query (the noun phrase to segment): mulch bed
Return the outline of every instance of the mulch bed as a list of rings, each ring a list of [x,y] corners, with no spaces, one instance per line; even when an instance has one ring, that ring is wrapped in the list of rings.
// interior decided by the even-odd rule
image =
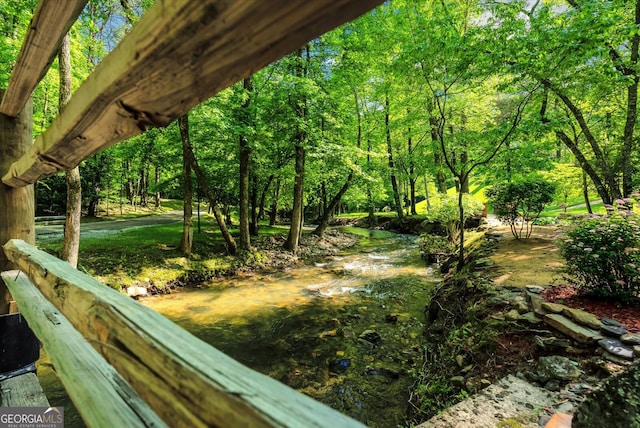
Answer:
[[[560,303],[570,307],[584,310],[600,318],[604,317],[613,319],[624,324],[626,329],[631,332],[640,333],[640,299],[627,305],[622,305],[621,303],[609,300],[584,293],[572,286],[565,285],[561,286],[550,287],[544,290],[541,295],[546,301],[554,303]]]

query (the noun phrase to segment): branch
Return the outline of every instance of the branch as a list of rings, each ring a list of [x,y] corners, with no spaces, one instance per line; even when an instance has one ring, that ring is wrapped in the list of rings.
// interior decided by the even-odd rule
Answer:
[[[573,116],[578,123],[593,151],[596,158],[600,164],[600,166],[607,176],[611,174],[603,153],[596,139],[592,133],[582,112],[579,107],[575,105],[565,93],[553,84],[550,80],[545,78],[540,81],[544,86],[544,87],[552,91],[565,105],[571,112]]]
[[[539,88],[540,84],[537,84],[519,103],[514,116],[512,120],[511,125],[505,134],[488,157],[481,161],[474,162],[464,175],[465,180],[476,167],[484,165],[488,163],[496,156],[499,151],[510,138],[517,128],[522,117],[523,111],[535,91]]]

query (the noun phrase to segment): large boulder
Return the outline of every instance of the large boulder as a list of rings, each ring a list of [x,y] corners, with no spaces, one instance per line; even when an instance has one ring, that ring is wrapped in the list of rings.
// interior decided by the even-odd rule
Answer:
[[[580,377],[581,372],[575,364],[568,358],[561,356],[548,356],[544,357],[540,357],[536,369],[536,373],[541,381],[545,382],[551,379],[566,381],[575,381]]]

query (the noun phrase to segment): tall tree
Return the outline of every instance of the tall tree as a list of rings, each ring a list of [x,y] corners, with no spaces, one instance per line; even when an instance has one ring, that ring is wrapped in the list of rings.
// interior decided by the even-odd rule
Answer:
[[[307,115],[306,96],[299,96],[294,101],[294,107],[298,121],[295,134],[295,174],[293,198],[293,207],[291,217],[291,225],[287,239],[285,243],[285,248],[295,254],[297,251],[300,237],[302,232],[304,213],[304,189],[305,167],[307,136],[303,123]],[[295,73],[297,77],[302,78],[306,77],[307,70],[305,60],[303,56],[303,50],[299,49],[296,53],[296,58]],[[309,47],[307,44],[306,49],[307,54],[306,58],[308,61],[309,55]]]
[[[251,98],[253,90],[252,78],[248,77],[243,80],[243,99],[239,114],[240,115],[241,129],[239,139],[240,147],[240,151],[239,155],[240,159],[239,166],[240,171],[239,190],[239,207],[240,249],[245,250],[249,250],[251,246],[250,231],[249,198],[249,187],[250,165],[251,148],[249,143],[247,134],[250,123],[250,116]]]
[[[385,135],[387,146],[387,150],[389,173],[393,194],[396,212],[397,212],[398,218],[402,219],[404,215],[402,199],[400,194],[397,177],[397,172],[393,155],[393,149],[390,125],[390,109],[389,94],[385,92]]]
[[[188,113],[178,118],[178,123],[182,144],[183,170],[183,228],[182,239],[180,245],[180,250],[188,258],[191,254],[193,243],[193,210],[192,206],[193,200],[193,186],[191,176],[191,156],[190,158],[191,145],[189,133],[189,122]]]
[[[66,212],[62,252],[62,258],[67,261],[74,267],[77,267],[80,237],[80,224],[82,200],[81,191],[81,181],[79,167],[77,166],[65,172],[67,192]],[[62,41],[58,57],[59,65],[60,86],[59,97],[59,111],[61,111],[71,98],[72,84],[70,43],[70,35],[66,34]]]

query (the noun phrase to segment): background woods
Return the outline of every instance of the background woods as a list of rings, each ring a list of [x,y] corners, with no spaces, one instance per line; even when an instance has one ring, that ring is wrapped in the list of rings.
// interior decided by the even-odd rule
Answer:
[[[320,235],[333,215],[345,211],[392,211],[400,217],[427,211],[433,198],[453,187],[462,194],[536,172],[570,174],[586,203],[592,198],[611,204],[615,199],[630,196],[637,184],[636,126],[640,8],[637,2],[566,2],[562,1],[493,3],[453,0],[442,2],[398,0],[329,33],[190,110],[191,148],[215,201],[208,201],[225,215],[234,212],[240,226],[239,247],[248,250],[262,220],[292,223],[286,247],[295,252],[302,222],[316,223]],[[92,217],[122,212],[123,207],[159,206],[161,198],[183,199],[187,177],[181,161],[181,133],[176,122],[163,129],[156,128],[89,158],[80,165],[83,215]],[[69,33],[70,87],[74,89],[122,38],[152,2],[139,0],[115,1],[90,1]],[[3,41],[0,56],[7,65],[13,63],[36,1],[5,0],[1,5]],[[43,132],[55,116],[65,69],[57,59],[34,93],[34,135]],[[64,214],[67,192],[64,178],[59,174],[36,184],[37,214]],[[196,184],[192,200],[205,198],[201,184]],[[2,67],[0,79],[6,87],[11,67]]]

